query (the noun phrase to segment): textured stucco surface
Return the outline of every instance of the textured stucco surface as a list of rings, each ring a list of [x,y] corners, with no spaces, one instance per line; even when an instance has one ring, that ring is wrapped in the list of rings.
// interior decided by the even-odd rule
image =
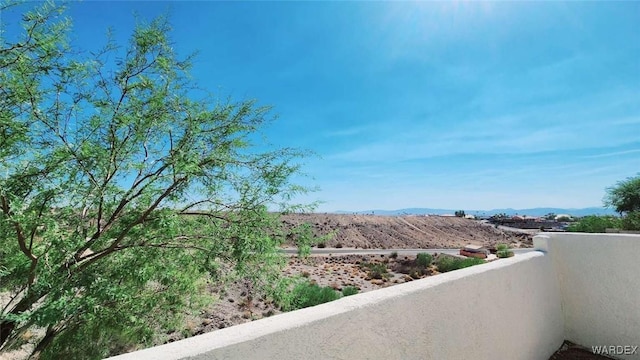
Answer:
[[[546,360],[563,342],[564,332],[558,285],[549,257],[540,252],[532,252],[523,255],[354,296],[347,297],[337,301],[236,326],[165,345],[113,358],[118,359],[286,359],[534,359]]]
[[[553,263],[560,287],[565,326],[565,339],[590,348],[592,346],[640,346],[640,235],[618,234],[583,234],[573,233],[553,234],[549,233],[534,237],[534,247],[548,253]],[[640,359],[640,348],[635,355],[615,355],[622,359]]]

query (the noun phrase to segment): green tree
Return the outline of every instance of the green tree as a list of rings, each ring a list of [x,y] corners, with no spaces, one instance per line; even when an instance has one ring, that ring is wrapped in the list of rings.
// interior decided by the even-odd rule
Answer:
[[[253,142],[262,125],[271,118],[269,108],[259,106],[253,101],[221,101],[199,91],[187,74],[191,60],[178,58],[168,37],[169,25],[164,17],[136,27],[127,46],[119,47],[110,40],[98,52],[81,52],[66,41],[70,25],[63,8],[47,2],[24,14],[22,35],[13,42],[0,31],[0,126],[0,290],[12,299],[0,308],[0,352],[21,345],[21,334],[33,327],[47,330],[33,351],[43,358],[102,358],[132,346],[152,344],[154,329],[172,327],[183,313],[206,302],[201,290],[210,282],[223,280],[232,275],[252,278],[258,285],[272,282],[284,260],[278,249],[284,238],[278,218],[267,210],[267,204],[280,204],[284,212],[298,209],[287,204],[294,195],[305,190],[289,181],[299,170],[297,160],[301,153],[291,149],[262,150]],[[0,3],[3,14],[22,11],[22,4]]]
[[[620,181],[614,186],[607,189],[607,193],[604,199],[605,206],[611,207],[621,214],[640,211],[640,175],[634,177],[630,177],[622,181]]]
[[[608,188],[604,201],[605,206],[612,207],[623,216],[622,223],[622,228],[625,230],[640,230],[640,175],[634,177],[630,177],[622,181],[619,181],[615,186]]]
[[[593,215],[591,216],[586,216],[581,218],[576,222],[571,224],[567,229],[567,231],[574,232],[601,233],[606,232],[606,229],[621,228],[621,221],[619,218],[612,216],[599,216]]]

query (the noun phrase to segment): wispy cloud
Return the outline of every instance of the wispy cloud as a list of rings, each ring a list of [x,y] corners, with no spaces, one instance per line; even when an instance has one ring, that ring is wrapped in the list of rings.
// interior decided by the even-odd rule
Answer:
[[[370,129],[370,127],[360,126],[358,127],[352,127],[323,133],[323,136],[331,138],[332,137],[344,137],[357,135],[362,133]]]
[[[614,157],[627,155],[629,154],[640,153],[640,149],[634,149],[630,150],[622,151],[606,153],[594,155],[584,156],[584,158],[588,159],[592,159],[610,157]]]
[[[640,117],[627,115],[623,110],[631,105],[634,98],[630,91],[606,91],[582,101],[568,101],[543,105],[497,116],[470,116],[443,127],[435,128],[431,122],[427,122],[398,126],[395,130],[382,133],[372,141],[360,142],[355,137],[350,149],[329,155],[331,159],[346,161],[366,161],[403,160],[426,158],[447,155],[481,153],[532,153],[544,151],[562,151],[616,146],[635,142],[640,131]],[[613,98],[617,100],[613,103],[608,101]]]

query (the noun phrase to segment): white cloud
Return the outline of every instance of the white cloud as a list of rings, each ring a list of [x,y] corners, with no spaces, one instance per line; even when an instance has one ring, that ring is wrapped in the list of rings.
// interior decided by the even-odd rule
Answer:
[[[584,156],[584,158],[591,159],[597,158],[612,157],[626,155],[640,152],[640,149],[633,149],[631,150],[621,151],[606,153],[594,155],[586,156]]]

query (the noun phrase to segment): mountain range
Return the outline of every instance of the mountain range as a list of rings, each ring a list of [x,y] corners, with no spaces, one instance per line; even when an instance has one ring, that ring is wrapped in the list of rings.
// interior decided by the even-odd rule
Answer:
[[[487,210],[449,209],[417,208],[409,208],[394,210],[383,210],[379,209],[359,211],[335,211],[336,214],[364,214],[387,215],[391,216],[398,215],[423,215],[430,214],[434,215],[453,214],[459,210],[464,210],[465,214],[490,216],[496,214],[504,213],[507,215],[518,215],[543,216],[550,213],[559,214],[568,214],[573,216],[602,215],[618,215],[613,209],[599,207],[577,208],[550,208],[538,208],[518,209],[508,208]]]

